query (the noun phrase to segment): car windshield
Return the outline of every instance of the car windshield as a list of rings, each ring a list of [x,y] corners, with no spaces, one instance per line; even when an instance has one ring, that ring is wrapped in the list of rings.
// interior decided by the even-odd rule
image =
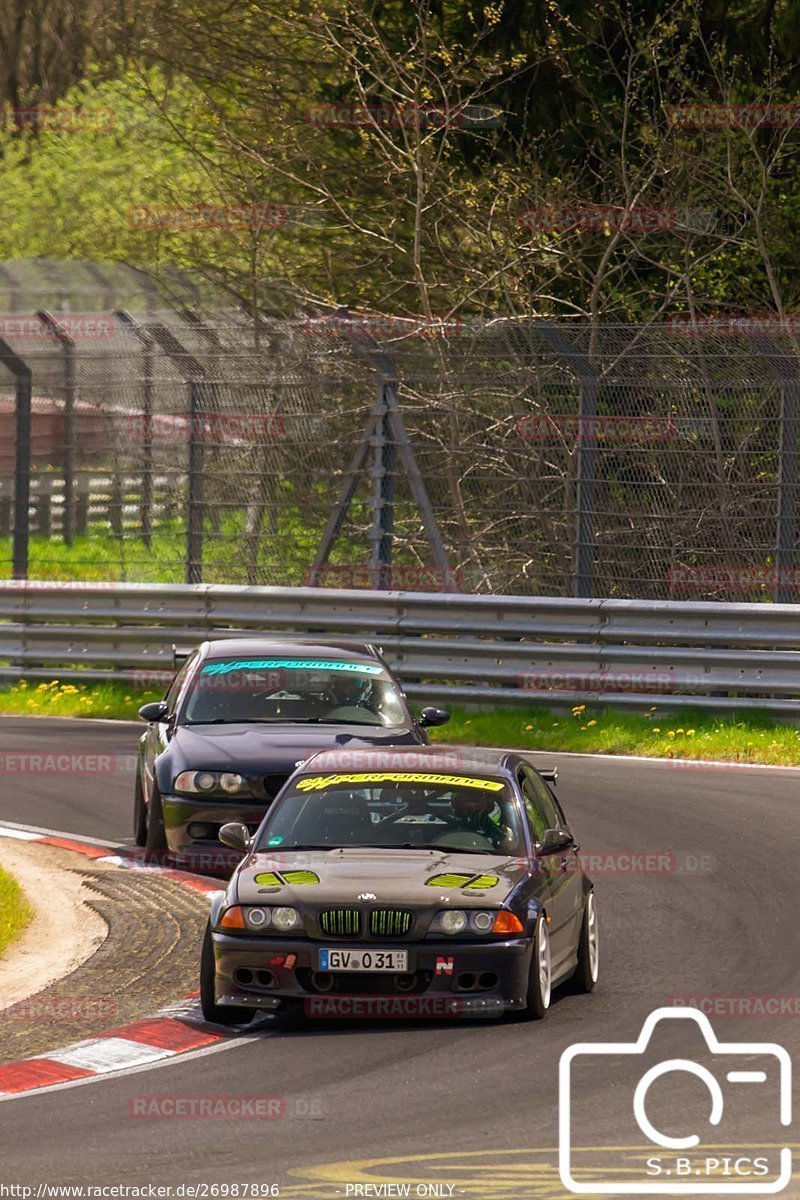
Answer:
[[[258,836],[256,850],[327,849],[365,847],[398,850],[431,848],[447,852],[520,855],[525,852],[517,803],[504,781],[452,774],[374,772],[368,773],[307,775],[297,778],[291,791],[283,796],[269,814]]]
[[[276,722],[367,725],[381,727],[404,726],[409,721],[402,697],[383,666],[378,664],[308,659],[245,659],[231,658],[206,661],[192,679],[181,717],[182,723]]]

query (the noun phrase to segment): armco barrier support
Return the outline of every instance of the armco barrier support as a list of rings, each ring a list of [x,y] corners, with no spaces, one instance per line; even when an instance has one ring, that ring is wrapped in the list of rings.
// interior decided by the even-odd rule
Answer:
[[[672,708],[689,706],[725,710],[749,706],[780,714],[800,714],[800,607],[794,605],[508,597],[309,588],[0,581],[0,678],[124,679],[154,686],[172,669],[172,644],[266,632],[278,637],[349,644],[375,641],[414,699],[496,704],[606,702],[635,709],[666,700]]]

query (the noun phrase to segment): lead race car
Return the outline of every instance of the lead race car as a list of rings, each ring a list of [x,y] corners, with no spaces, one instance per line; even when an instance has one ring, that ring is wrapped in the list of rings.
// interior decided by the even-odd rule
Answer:
[[[337,752],[339,765],[346,765],[352,748],[395,744],[422,745],[427,742],[426,728],[449,720],[448,711],[427,706],[418,719],[411,713],[401,688],[378,651],[368,644],[351,648],[256,638],[208,640],[188,655],[162,700],[144,705],[138,712],[149,728],[140,740],[134,799],[134,835],[136,843],[154,852],[173,851],[188,865],[233,865],[230,851],[225,855],[217,837],[222,825],[237,819],[254,833],[278,792],[301,761],[324,747]]]
[[[226,1025],[246,1023],[256,1010],[317,1015],[352,1014],[352,997],[370,998],[360,1011],[392,1015],[386,999],[404,996],[423,1015],[518,1012],[533,1019],[545,1016],[553,987],[570,979],[577,990],[590,993],[598,977],[599,949],[597,915],[592,884],[582,870],[577,845],[559,803],[541,773],[524,754],[499,750],[464,750],[439,744],[418,749],[414,770],[408,770],[402,747],[383,752],[381,770],[373,770],[368,752],[356,750],[349,770],[332,769],[327,753],[316,754],[291,777],[252,840],[246,828],[233,823],[220,830],[221,841],[246,853],[224,892],[215,898],[202,949],[201,1002],[205,1018]]]

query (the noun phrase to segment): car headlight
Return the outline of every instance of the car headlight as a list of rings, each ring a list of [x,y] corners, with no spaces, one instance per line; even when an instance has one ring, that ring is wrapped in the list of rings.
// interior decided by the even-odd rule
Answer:
[[[271,910],[266,907],[260,906],[258,907],[249,907],[244,909],[245,922],[250,929],[260,929],[269,925],[271,918]]]
[[[247,781],[239,774],[230,772],[194,771],[182,771],[176,778],[173,785],[174,791],[189,794],[204,794],[209,795],[222,792],[227,795],[241,795],[249,792]]]
[[[271,910],[272,914],[272,922],[276,930],[283,932],[288,932],[296,928],[301,924],[301,920],[299,912],[295,909],[290,907],[279,907]]]
[[[430,933],[441,933],[453,936],[463,933],[484,934],[506,932],[510,931],[498,919],[502,910],[443,910],[436,914],[430,926]],[[506,915],[519,925],[518,919],[508,912]]]
[[[302,927],[302,921],[299,911],[290,907],[273,907],[264,905],[252,906],[233,905],[220,915],[219,926],[226,932],[251,932],[288,933]]]
[[[431,925],[431,931],[440,932],[452,935],[463,932],[468,926],[468,914],[462,910],[444,910],[435,916]]]

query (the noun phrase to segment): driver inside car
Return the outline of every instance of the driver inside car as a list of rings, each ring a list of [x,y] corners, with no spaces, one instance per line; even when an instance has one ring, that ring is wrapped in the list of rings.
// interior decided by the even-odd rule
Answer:
[[[345,675],[332,681],[329,689],[332,699],[332,706],[325,714],[325,719],[346,722],[350,720],[360,723],[368,722],[371,717],[375,723],[380,723],[367,705],[367,701],[370,688],[370,682],[353,675]]]
[[[489,841],[495,849],[504,849],[514,840],[513,831],[501,824],[501,809],[492,798],[478,793],[458,792],[451,799],[451,811],[454,828],[464,832],[471,832]]]

